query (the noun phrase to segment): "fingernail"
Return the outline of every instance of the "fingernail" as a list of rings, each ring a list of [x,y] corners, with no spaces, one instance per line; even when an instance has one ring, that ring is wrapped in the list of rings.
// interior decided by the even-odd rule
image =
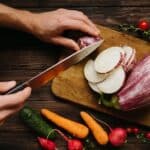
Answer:
[[[97,28],[97,33],[100,34],[100,30],[98,29]]]
[[[27,87],[23,90],[29,94],[27,95],[30,95],[32,90],[31,87]]]
[[[25,90],[29,90],[31,93],[32,88],[30,87],[26,87]]]
[[[98,37],[100,36],[100,33],[96,33],[95,36]]]
[[[98,35],[100,34],[100,30],[96,29],[97,36]]]
[[[75,51],[79,51],[80,49],[81,48],[77,45],[74,45],[74,49]]]
[[[81,49],[78,47],[74,49],[77,51],[79,51]]]

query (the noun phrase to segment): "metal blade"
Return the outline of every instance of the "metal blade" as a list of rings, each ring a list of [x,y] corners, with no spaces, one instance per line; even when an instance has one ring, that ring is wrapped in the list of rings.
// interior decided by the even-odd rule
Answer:
[[[29,86],[33,89],[38,88],[44,85],[49,81],[52,79],[62,71],[63,71],[72,65],[77,63],[81,61],[83,59],[89,55],[99,47],[103,42],[103,40],[101,40],[99,41],[94,43],[82,49],[81,50],[76,52],[62,60],[45,70],[29,80],[17,86],[6,93],[7,94],[13,93],[19,90],[25,88],[23,87]]]

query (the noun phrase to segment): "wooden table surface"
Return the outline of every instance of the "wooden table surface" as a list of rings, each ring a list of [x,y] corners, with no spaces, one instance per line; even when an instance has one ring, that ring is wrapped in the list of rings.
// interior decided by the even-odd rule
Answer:
[[[23,81],[35,75],[41,71],[55,63],[58,59],[60,55],[59,53],[63,48],[50,45],[41,42],[30,35],[25,33],[3,28],[0,28],[0,52],[1,50],[0,59],[0,80],[3,81],[8,80],[12,80]],[[137,22],[141,18],[145,18],[150,19],[150,0],[140,0],[136,1],[126,0],[53,0],[30,0],[0,0],[2,3],[18,8],[31,10],[40,12],[50,10],[54,10],[61,7],[62,8],[75,9],[83,11],[86,14],[96,23],[104,25],[115,28],[114,22],[118,22],[126,23],[128,22],[133,23]],[[79,114],[80,110],[87,110],[98,116],[102,120],[106,121],[114,127],[117,126],[127,127],[128,126],[136,126],[140,128],[145,131],[149,130],[149,128],[143,127],[138,125],[114,118],[110,116],[90,110],[81,106],[70,103],[59,99],[54,96],[53,95],[50,90],[50,84],[46,85],[48,86],[43,87],[38,90],[34,91],[29,99],[28,98],[27,104],[34,108],[34,109],[39,110],[44,107],[47,107],[52,110],[74,120],[81,121]],[[4,125],[0,127],[0,150],[8,150],[12,149],[17,150],[36,150],[40,149],[34,134],[26,127],[23,124],[19,119],[18,114],[16,114],[9,119]],[[150,145],[141,143],[133,136],[128,138],[128,143],[119,149],[122,150],[146,150],[150,149]],[[60,137],[57,141],[59,146],[59,150],[65,150],[65,144]],[[100,147],[95,150],[109,150],[114,149],[109,146],[107,147]]]

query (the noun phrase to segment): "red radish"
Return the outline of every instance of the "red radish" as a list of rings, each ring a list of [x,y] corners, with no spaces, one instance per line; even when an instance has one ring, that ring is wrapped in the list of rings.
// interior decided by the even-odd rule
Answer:
[[[110,74],[104,81],[97,84],[97,86],[101,92],[102,91],[104,93],[111,94],[117,92],[123,85],[126,77],[123,67],[122,68],[121,66],[113,70]]]
[[[103,74],[97,73],[94,67],[94,62],[91,58],[90,60],[88,60],[84,68],[84,73],[85,77],[89,82],[93,82],[94,83],[103,81],[107,76],[107,74]]]
[[[120,47],[111,47],[103,51],[96,57],[94,67],[95,65],[95,70],[100,73],[107,73],[111,71],[118,66],[121,62],[121,57],[122,59],[121,54],[122,48]]]
[[[88,82],[89,87],[94,91],[98,93],[102,93],[101,92],[97,86],[97,84],[96,83]]]
[[[122,90],[118,93],[119,103],[122,110],[129,110],[138,108],[143,106],[146,105],[150,104],[150,55],[145,58],[137,65],[135,67],[129,76],[127,81]]]
[[[130,133],[138,134],[140,132],[139,128],[134,127],[136,128],[130,128],[130,127],[126,129],[127,133],[131,134]]]
[[[79,140],[75,139],[73,140],[69,140],[68,145],[68,150],[83,150],[83,148],[82,144]]]
[[[110,142],[113,146],[117,146],[115,147],[121,146],[126,142],[127,134],[126,130],[122,128],[114,128],[116,129],[112,129],[111,133],[109,134],[109,138]]]
[[[137,128],[134,128],[132,129],[134,134],[137,134],[141,131]]]
[[[40,137],[38,137],[38,140],[41,146],[44,150],[56,150],[56,144],[52,141],[51,140]]]
[[[145,134],[145,138],[149,139],[150,141],[150,132],[148,132]]]
[[[68,150],[83,150],[83,145],[81,141],[77,139],[70,139],[61,132],[60,130],[54,129],[54,130],[60,134],[64,139],[67,143]]]
[[[102,38],[100,37],[95,37],[85,36],[80,38],[79,37],[78,43],[80,48],[83,48],[94,43],[95,42],[100,41],[98,40],[102,40]]]

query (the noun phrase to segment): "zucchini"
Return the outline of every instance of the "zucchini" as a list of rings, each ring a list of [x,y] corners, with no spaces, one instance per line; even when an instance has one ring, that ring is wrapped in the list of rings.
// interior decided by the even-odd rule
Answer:
[[[51,139],[53,139],[54,138],[56,134],[54,130],[54,132],[52,132],[53,128],[48,124],[46,123],[38,112],[34,110],[29,107],[25,106],[20,112],[20,117],[23,122],[34,131],[36,132],[38,136],[42,136],[47,137]]]

